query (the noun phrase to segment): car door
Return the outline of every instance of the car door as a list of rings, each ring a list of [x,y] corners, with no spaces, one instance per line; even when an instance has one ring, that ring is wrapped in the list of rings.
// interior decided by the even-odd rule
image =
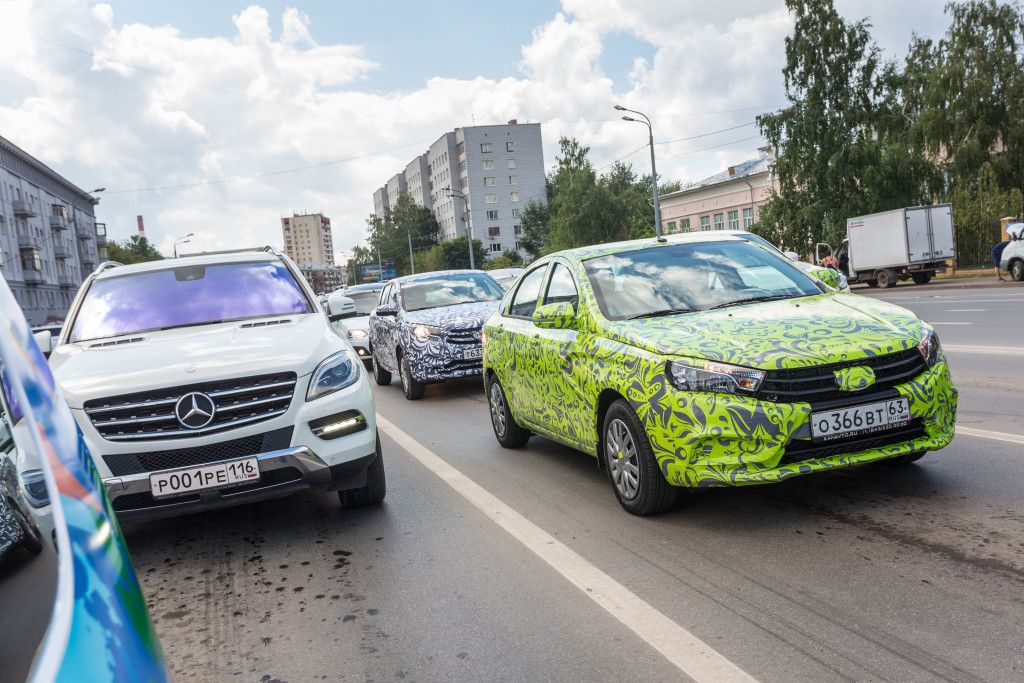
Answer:
[[[498,373],[514,416],[520,421],[535,424],[540,410],[536,402],[544,393],[538,385],[536,376],[539,358],[536,342],[537,329],[532,320],[532,316],[537,306],[541,290],[547,271],[548,263],[541,263],[522,276],[502,316],[500,330],[492,330],[491,334],[503,337],[498,343],[511,351],[508,355],[509,361]]]
[[[392,329],[394,320],[394,316],[380,316],[375,312],[371,315],[370,328],[370,337],[371,347],[378,363],[388,370],[395,370],[393,359]],[[386,305],[396,285],[388,283],[381,292],[378,306]]]
[[[591,431],[588,393],[585,386],[588,375],[585,368],[586,358],[577,342],[578,331],[574,329],[546,329],[535,326],[533,345],[537,351],[536,386],[541,395],[536,397],[537,422],[573,442],[581,443],[586,432]],[[557,258],[552,262],[543,290],[541,305],[569,303],[578,311],[579,295],[575,277],[566,263]]]

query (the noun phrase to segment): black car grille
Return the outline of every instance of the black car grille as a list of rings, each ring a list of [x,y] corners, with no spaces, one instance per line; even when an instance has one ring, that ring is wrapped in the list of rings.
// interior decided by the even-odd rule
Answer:
[[[852,361],[794,369],[768,371],[757,396],[762,400],[785,403],[802,402],[813,403],[857,396],[853,392],[841,391],[836,385],[834,372],[843,368],[868,366],[875,372],[875,382],[867,389],[872,392],[889,388],[909,381],[927,369],[924,359],[916,347],[901,352]]]
[[[287,412],[293,395],[296,382],[296,373],[289,372],[174,387],[87,401],[83,408],[101,436],[110,441],[153,440],[190,437],[218,432],[271,419]],[[215,405],[213,420],[200,429],[190,429],[183,426],[176,417],[175,408],[180,398],[192,392],[197,392],[208,395]]]
[[[200,494],[190,494],[157,500],[149,492],[123,495],[113,500],[112,506],[115,511],[138,510],[166,504],[196,502],[200,500]],[[270,487],[302,479],[302,473],[295,467],[286,467],[260,473],[261,477],[259,481],[242,485],[221,489],[224,495],[232,495]]]
[[[288,448],[291,442],[293,427],[289,426],[264,433],[208,445],[186,448],[135,453],[109,454],[103,456],[105,462],[114,477],[199,465],[253,455]]]
[[[471,327],[451,329],[445,332],[445,338],[448,343],[457,344],[475,344],[479,345],[481,342],[481,326]]]
[[[827,442],[821,442],[810,440],[793,440],[787,445],[779,464],[784,465],[840,454],[859,452],[913,440],[927,434],[920,419],[914,419],[907,424],[896,429]]]

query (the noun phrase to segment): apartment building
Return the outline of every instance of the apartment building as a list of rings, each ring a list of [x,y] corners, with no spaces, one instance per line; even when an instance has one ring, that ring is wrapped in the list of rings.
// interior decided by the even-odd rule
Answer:
[[[73,298],[84,277],[97,267],[106,239],[105,225],[96,223],[94,209],[96,199],[8,140],[0,136],[0,270],[29,321],[33,325],[64,319]]]
[[[426,152],[411,163],[403,174],[406,192],[418,203],[432,210],[439,223],[441,240],[465,235],[471,227],[474,238],[481,241],[489,256],[494,257],[506,252],[520,249],[521,213],[531,200],[546,201],[545,178],[540,124],[521,124],[511,119],[507,124],[464,127],[442,135]],[[378,216],[396,203],[398,194],[392,194],[392,188],[402,191],[396,176],[374,194],[374,206]],[[451,196],[449,188],[462,195]]]
[[[330,218],[320,213],[303,214],[293,213],[292,217],[283,217],[281,221],[285,253],[298,264],[325,264],[334,265],[334,252]]]
[[[758,157],[733,165],[718,173],[685,186],[679,191],[663,195],[660,199],[663,229],[667,233],[684,232],[702,230],[749,229],[759,221],[760,208],[769,200],[775,183],[771,173],[772,160],[769,148],[760,148]]]

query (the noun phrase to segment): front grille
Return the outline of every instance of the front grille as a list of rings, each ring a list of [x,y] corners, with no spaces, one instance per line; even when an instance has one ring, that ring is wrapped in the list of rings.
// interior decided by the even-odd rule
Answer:
[[[921,354],[915,347],[901,352],[852,361],[794,369],[768,371],[757,397],[766,401],[786,403],[801,402],[813,403],[853,397],[858,394],[839,390],[835,382],[834,372],[843,368],[864,366],[871,367],[875,374],[875,382],[867,389],[873,392],[893,387],[908,381],[925,371],[927,367]]]
[[[200,501],[200,494],[194,493],[157,500],[149,492],[122,495],[113,501],[112,506],[115,511],[138,510],[161,505],[194,502]],[[232,495],[300,480],[303,474],[295,467],[286,467],[260,473],[262,478],[257,482],[221,489],[224,495]]]
[[[869,434],[857,437],[824,443],[811,440],[793,440],[787,445],[779,464],[784,465],[841,454],[859,452],[913,440],[927,434],[920,419],[913,419],[905,426],[885,432]]]
[[[460,328],[448,330],[445,334],[445,338],[448,343],[457,344],[475,344],[479,345],[481,342],[481,326]]]
[[[114,477],[199,465],[253,455],[288,448],[291,442],[293,427],[289,426],[264,433],[208,445],[186,448],[135,453],[109,454],[103,456],[105,462]]]
[[[112,441],[149,440],[189,437],[214,433],[271,419],[287,412],[293,395],[296,382],[296,373],[289,372],[167,388],[88,401],[84,406],[85,411],[101,436]],[[175,416],[175,407],[180,397],[193,392],[204,393],[212,399],[215,407],[213,419],[208,425],[198,429],[185,428]]]

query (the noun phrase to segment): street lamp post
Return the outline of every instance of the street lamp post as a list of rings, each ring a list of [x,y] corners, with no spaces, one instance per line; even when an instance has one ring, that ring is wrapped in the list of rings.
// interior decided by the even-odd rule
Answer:
[[[178,258],[178,243],[189,243],[192,236],[194,236],[194,233],[190,233],[174,240],[173,247],[174,258]]]
[[[445,188],[449,197],[460,197],[463,201],[464,206],[463,219],[466,223],[469,254],[470,269],[475,269],[475,264],[473,244],[472,226],[471,217],[467,220],[466,216],[468,213],[468,202],[464,193],[457,190],[453,190],[450,186]]]
[[[641,112],[629,109],[619,105],[614,105],[615,110],[633,113],[644,118],[642,120],[627,116],[621,117],[624,121],[641,123],[647,125],[649,132],[650,154],[652,173],[653,199],[653,203],[655,218],[655,227],[656,239],[659,241],[666,241],[662,234],[662,225],[660,207],[657,172],[656,171],[653,132],[652,126],[649,118]]]

